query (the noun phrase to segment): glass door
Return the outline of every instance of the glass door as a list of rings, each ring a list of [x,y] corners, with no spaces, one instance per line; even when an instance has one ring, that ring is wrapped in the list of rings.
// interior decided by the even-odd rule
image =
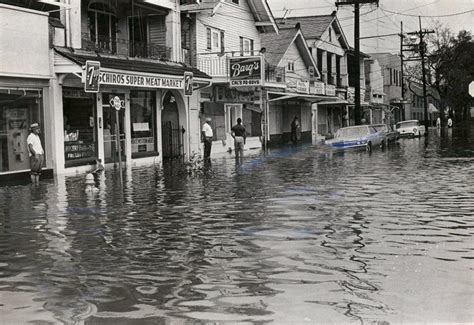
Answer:
[[[117,97],[119,100],[124,101],[126,96],[123,94],[102,93],[103,107],[103,117],[104,139],[104,153],[105,163],[118,163],[119,159],[118,160],[119,150],[117,144],[117,138],[116,131],[118,126],[121,149],[121,158],[124,163],[125,159],[125,144],[124,111],[124,104],[118,113],[118,122],[116,118],[117,114],[117,110],[112,105],[110,101]]]

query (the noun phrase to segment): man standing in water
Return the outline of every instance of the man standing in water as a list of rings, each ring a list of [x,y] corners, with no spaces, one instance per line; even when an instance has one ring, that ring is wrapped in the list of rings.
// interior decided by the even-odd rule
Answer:
[[[202,127],[202,140],[204,144],[204,158],[205,162],[210,160],[210,156],[212,144],[213,136],[213,132],[212,128],[210,124],[212,120],[209,117],[205,119],[205,122]]]
[[[244,144],[245,146],[246,140],[246,131],[245,127],[241,124],[242,122],[241,118],[237,118],[237,124],[232,127],[231,130],[231,134],[234,139],[235,156],[237,160],[243,158]]]
[[[31,133],[29,135],[27,139],[27,143],[29,152],[31,173],[31,179],[33,184],[39,184],[39,178],[41,174],[43,164],[44,156],[44,152],[39,135],[40,131],[39,123],[34,123],[30,125],[30,129]]]

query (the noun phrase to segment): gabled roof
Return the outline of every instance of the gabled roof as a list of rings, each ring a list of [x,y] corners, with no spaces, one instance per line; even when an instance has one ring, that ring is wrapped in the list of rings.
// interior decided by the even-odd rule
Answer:
[[[128,71],[148,73],[153,73],[167,75],[183,76],[185,71],[192,72],[195,78],[212,79],[207,74],[193,67],[188,67],[183,64],[172,62],[168,62],[153,60],[138,59],[121,57],[114,56],[114,57],[103,55],[98,55],[94,53],[76,53],[64,48],[54,47],[55,52],[75,63],[81,66],[85,65],[86,61],[89,60],[99,61],[102,67],[112,69],[124,70]]]
[[[319,78],[320,74],[317,68],[317,65],[312,56],[302,32],[297,26],[293,28],[288,28],[280,29],[279,34],[273,33],[266,33],[262,34],[262,47],[266,49],[265,55],[265,59],[270,65],[277,66],[282,60],[290,46],[295,43],[306,66],[313,66]]]
[[[257,26],[262,28],[266,32],[278,32],[278,27],[272,12],[266,0],[246,0],[250,8],[253,17]],[[206,11],[210,11],[212,15],[216,14],[219,10],[223,3],[227,2],[224,0],[215,0],[213,1],[204,2],[189,4],[184,4],[180,6],[182,13],[196,13]]]
[[[302,31],[307,39],[316,39],[320,40],[325,31],[332,25],[335,32],[339,35],[339,39],[344,49],[348,49],[349,45],[335,12],[331,13],[333,14],[327,15],[307,16],[297,17],[279,18],[276,20],[280,28],[284,28],[285,24],[287,27],[288,25],[293,26],[298,23],[299,23]]]

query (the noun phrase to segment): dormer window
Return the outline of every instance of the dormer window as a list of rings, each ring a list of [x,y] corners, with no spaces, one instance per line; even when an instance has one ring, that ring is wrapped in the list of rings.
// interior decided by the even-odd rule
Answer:
[[[232,0],[232,4],[233,3],[237,5],[239,5],[239,0]]]
[[[328,30],[329,34],[329,42],[332,42],[332,29],[330,26]]]

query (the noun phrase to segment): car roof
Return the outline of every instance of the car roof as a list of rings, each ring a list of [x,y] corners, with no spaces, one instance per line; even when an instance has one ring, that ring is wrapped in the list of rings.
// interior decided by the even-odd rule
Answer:
[[[341,129],[347,129],[360,128],[367,127],[370,125],[359,125],[355,126],[351,126],[340,128]]]
[[[410,123],[415,122],[419,122],[419,120],[404,120],[406,121],[401,121],[397,122],[397,124]]]

